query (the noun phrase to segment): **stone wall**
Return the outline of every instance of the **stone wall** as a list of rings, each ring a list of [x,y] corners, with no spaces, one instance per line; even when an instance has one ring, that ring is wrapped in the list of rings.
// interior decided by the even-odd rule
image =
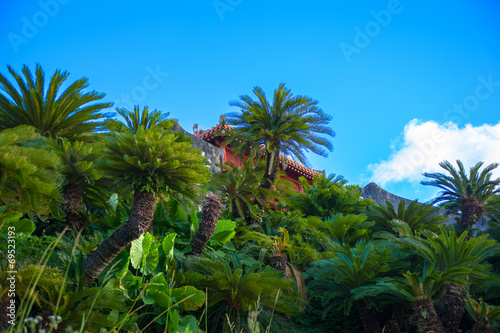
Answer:
[[[184,133],[190,137],[193,141],[193,146],[196,148],[201,150],[207,159],[207,163],[209,168],[211,172],[216,173],[220,173],[220,168],[214,164],[216,163],[220,163],[220,152],[218,148],[209,143],[186,131],[176,122],[172,129],[172,130],[176,131],[180,131]]]

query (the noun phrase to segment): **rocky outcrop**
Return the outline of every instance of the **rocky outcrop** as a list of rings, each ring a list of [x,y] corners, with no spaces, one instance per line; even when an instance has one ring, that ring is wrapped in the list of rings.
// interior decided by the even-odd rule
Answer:
[[[363,198],[370,198],[376,203],[385,205],[387,200],[395,207],[397,207],[400,201],[404,200],[407,206],[412,202],[412,200],[406,199],[393,194],[381,188],[375,183],[372,182],[367,185],[361,189],[361,191]]]
[[[214,164],[220,163],[220,153],[219,149],[211,144],[200,138],[186,131],[176,122],[172,129],[173,130],[179,132],[179,131],[184,133],[190,137],[193,141],[193,147],[197,148],[201,150],[203,155],[207,158],[207,164],[209,168],[212,173],[220,173],[220,168]]]

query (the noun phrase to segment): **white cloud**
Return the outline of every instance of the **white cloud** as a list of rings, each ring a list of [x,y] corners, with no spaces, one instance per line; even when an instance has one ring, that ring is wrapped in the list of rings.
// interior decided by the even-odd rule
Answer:
[[[462,128],[451,122],[441,125],[433,121],[424,122],[414,119],[405,126],[402,142],[398,147],[392,146],[393,152],[389,159],[380,163],[371,164],[367,167],[371,174],[370,180],[375,182],[382,186],[388,183],[404,181],[417,182],[425,178],[421,175],[425,172],[440,172],[447,173],[438,164],[446,159],[456,166],[455,160],[460,159],[463,163],[467,170],[478,162],[483,161],[486,165],[496,162],[500,162],[500,123],[493,125],[485,125],[474,127],[469,124]],[[500,167],[493,171],[494,177],[500,177]]]

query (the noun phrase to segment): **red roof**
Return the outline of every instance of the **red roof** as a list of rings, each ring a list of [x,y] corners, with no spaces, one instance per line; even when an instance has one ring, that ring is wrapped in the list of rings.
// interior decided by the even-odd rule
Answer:
[[[281,156],[280,160],[280,164],[282,164],[284,159],[286,161],[287,167],[301,174],[308,175],[312,180],[312,176],[316,174],[320,174],[323,172],[309,168],[301,164],[286,156]],[[231,126],[226,124],[219,124],[206,131],[195,129],[194,134],[198,137],[208,142],[213,143],[214,135],[216,132],[221,131],[223,134],[225,130],[230,131],[235,128]]]

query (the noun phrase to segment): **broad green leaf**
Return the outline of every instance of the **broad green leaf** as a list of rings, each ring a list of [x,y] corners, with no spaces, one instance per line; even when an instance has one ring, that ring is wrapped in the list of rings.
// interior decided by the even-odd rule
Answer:
[[[171,290],[171,296],[174,297],[176,302],[182,302],[178,305],[185,310],[195,310],[201,307],[204,303],[205,298],[205,294],[203,291],[199,290],[192,286],[182,286],[184,287],[176,288]],[[184,299],[187,300],[182,301]]]
[[[176,269],[177,265],[177,263],[174,258],[174,249],[175,239],[177,235],[176,233],[171,233],[165,237],[162,243],[162,247],[166,257],[165,264],[165,268],[167,271],[171,270]]]

